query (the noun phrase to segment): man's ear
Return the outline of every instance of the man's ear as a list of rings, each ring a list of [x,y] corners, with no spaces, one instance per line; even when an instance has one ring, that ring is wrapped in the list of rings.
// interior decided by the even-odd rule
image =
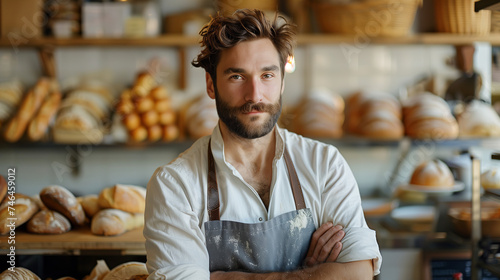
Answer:
[[[205,73],[206,83],[206,89],[207,93],[210,98],[215,99],[215,95],[214,82],[212,79],[211,75],[207,72]]]

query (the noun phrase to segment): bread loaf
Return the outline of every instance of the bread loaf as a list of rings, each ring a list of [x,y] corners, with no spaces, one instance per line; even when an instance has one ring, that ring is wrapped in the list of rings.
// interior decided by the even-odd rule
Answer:
[[[10,200],[11,196],[7,196],[4,200],[0,206],[0,234],[3,235],[27,222],[39,209],[37,205],[30,197],[23,195],[19,193],[14,193],[14,200]]]
[[[110,271],[103,279],[104,280],[120,280],[129,279],[134,276],[139,275],[147,275],[148,273],[145,263],[137,262],[128,262],[117,266]]]
[[[496,137],[500,136],[500,116],[495,111],[491,105],[477,100],[474,100],[466,106],[464,111],[458,116],[459,136],[462,138]]]
[[[7,183],[5,179],[1,174],[0,177],[0,203],[2,202],[5,197],[7,193],[8,187]]]
[[[55,91],[49,95],[41,106],[41,108],[30,122],[27,130],[28,138],[32,141],[38,141],[47,133],[49,124],[54,117],[59,107],[61,99],[61,92]]]
[[[497,168],[493,167],[486,171],[481,174],[481,185],[482,185],[484,189],[500,189],[500,168]]]
[[[99,205],[98,200],[98,195],[92,194],[90,195],[83,196],[81,197],[77,197],[77,199],[80,203],[85,213],[88,218],[91,218],[102,209]]]
[[[411,138],[416,139],[453,139],[457,138],[459,132],[457,120],[453,116],[447,103],[440,97],[428,92],[423,92],[405,101],[403,108],[403,117],[406,134]]]
[[[144,213],[145,207],[145,203],[146,189],[142,187],[129,185],[116,184],[115,186],[103,189],[99,195],[99,205],[103,208],[112,208],[121,210],[132,213]]]
[[[113,236],[122,234],[130,230],[143,226],[144,222],[144,215],[141,213],[131,213],[116,209],[103,209],[96,214],[92,219],[91,226],[91,232],[96,235]]]
[[[342,128],[344,121],[344,112],[345,102],[341,96],[327,89],[322,88],[313,90],[306,95],[304,97],[297,107],[294,113],[294,120],[289,126],[291,130],[306,137],[317,138],[340,138],[343,134]]]
[[[433,160],[422,163],[416,167],[411,177],[410,184],[415,185],[427,187],[445,188],[453,188],[455,181],[452,172],[446,164],[439,160],[435,159]]]
[[[215,101],[208,97],[205,93],[185,103],[179,114],[179,125],[181,137],[197,139],[207,135],[210,135],[217,124],[219,120],[216,107]]]
[[[21,138],[25,131],[28,125],[31,120],[35,115],[39,109],[43,101],[55,83],[56,82],[48,78],[40,78],[34,87],[25,95],[17,112],[12,118],[7,125],[6,129],[4,132],[4,138],[9,142],[16,142]]]
[[[85,222],[85,214],[81,205],[72,193],[64,187],[55,185],[51,185],[53,186],[48,186],[42,189],[39,194],[42,201],[49,209],[54,210],[62,214],[67,218],[68,218],[73,225],[82,226]]]
[[[0,274],[0,279],[5,280],[41,280],[37,275],[28,269],[21,267],[15,267],[12,271],[8,269],[7,269]]]
[[[71,229],[71,225],[68,219],[64,216],[58,212],[51,210],[45,209],[35,214],[29,221],[27,225],[27,229],[29,232],[41,234],[59,234],[67,232]]]

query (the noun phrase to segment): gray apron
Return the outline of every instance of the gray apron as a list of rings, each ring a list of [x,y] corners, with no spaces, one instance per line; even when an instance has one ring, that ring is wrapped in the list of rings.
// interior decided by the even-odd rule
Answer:
[[[239,271],[258,272],[285,271],[296,270],[302,266],[309,247],[312,234],[316,230],[310,209],[306,209],[301,187],[292,162],[286,150],[284,154],[296,207],[295,211],[282,214],[268,221],[253,224],[243,223],[232,221],[220,220],[218,187],[216,179],[215,164],[209,142],[208,157],[208,209],[210,221],[205,222],[205,235],[210,265],[210,271]]]

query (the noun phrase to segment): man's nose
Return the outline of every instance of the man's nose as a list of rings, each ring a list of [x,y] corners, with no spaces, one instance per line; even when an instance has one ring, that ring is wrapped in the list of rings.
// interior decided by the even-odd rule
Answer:
[[[252,78],[249,82],[247,86],[245,99],[247,102],[251,102],[256,103],[261,102],[263,98],[262,91],[262,83],[260,79],[261,78]]]

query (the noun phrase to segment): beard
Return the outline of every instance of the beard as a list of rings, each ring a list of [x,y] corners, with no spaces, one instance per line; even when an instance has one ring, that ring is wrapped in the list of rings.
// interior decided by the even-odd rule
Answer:
[[[233,107],[231,106],[220,98],[217,88],[215,86],[215,94],[216,106],[219,117],[223,123],[227,126],[230,131],[240,137],[247,139],[255,139],[266,135],[272,131],[277,122],[282,110],[282,101],[281,94],[278,101],[273,104],[269,104],[248,102],[241,106],[237,107]],[[267,112],[271,116],[261,124],[256,123],[262,116],[254,116],[249,119],[250,124],[245,124],[238,118],[238,114],[251,112],[253,110],[260,112]]]

